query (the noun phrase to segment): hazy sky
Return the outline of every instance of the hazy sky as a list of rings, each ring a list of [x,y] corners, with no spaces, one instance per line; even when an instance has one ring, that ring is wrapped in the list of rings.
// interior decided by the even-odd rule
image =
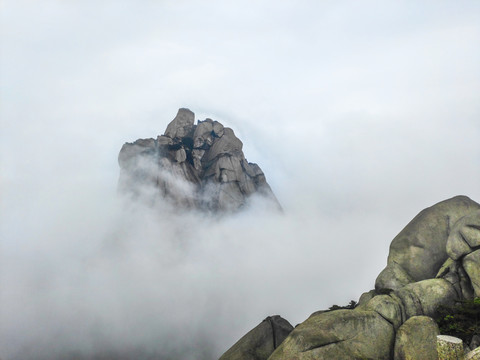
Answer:
[[[210,345],[204,359],[218,355],[266,316],[279,313],[295,325],[316,310],[347,302],[373,287],[375,278],[386,264],[389,243],[414,215],[427,206],[461,193],[480,202],[480,1],[315,1],[311,0],[209,1],[45,1],[3,0],[0,4],[0,236],[0,356],[3,360],[33,357],[28,351],[97,351],[103,347],[146,347],[172,354],[180,347],[191,349],[181,357],[201,359],[197,349]],[[185,218],[136,209],[122,210],[116,199],[117,155],[124,142],[161,135],[180,107],[190,107],[198,119],[213,118],[232,128],[242,141],[247,159],[260,165],[286,212],[282,218],[257,210],[215,223],[192,213]],[[189,344],[171,340],[186,336]]]

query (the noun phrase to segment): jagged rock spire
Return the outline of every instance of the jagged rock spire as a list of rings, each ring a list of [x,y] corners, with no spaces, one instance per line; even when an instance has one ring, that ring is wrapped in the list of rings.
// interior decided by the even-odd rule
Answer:
[[[152,200],[163,199],[182,207],[204,209],[215,211],[237,210],[246,204],[249,197],[255,194],[260,195],[272,203],[276,208],[280,209],[280,205],[267,182],[264,174],[258,165],[247,161],[242,150],[243,144],[235,135],[234,131],[211,119],[200,121],[195,125],[195,114],[188,109],[181,108],[174,119],[168,124],[164,134],[154,139],[141,139],[123,145],[118,158],[121,169],[119,185],[120,190],[137,194]]]

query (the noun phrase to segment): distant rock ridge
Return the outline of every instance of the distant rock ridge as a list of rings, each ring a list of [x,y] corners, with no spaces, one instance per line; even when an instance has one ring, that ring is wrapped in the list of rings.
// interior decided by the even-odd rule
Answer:
[[[223,126],[220,122],[209,119],[195,123],[195,114],[187,108],[181,108],[174,119],[168,125],[164,134],[155,138],[139,139],[132,143],[125,143],[121,148],[118,159],[121,170],[118,190],[143,197],[150,201],[165,200],[170,202],[178,208],[186,208],[215,211],[235,211],[245,206],[252,195],[259,195],[268,201],[275,209],[282,209],[269,185],[263,172],[258,165],[247,161],[242,150],[243,144],[235,135],[233,130]]]

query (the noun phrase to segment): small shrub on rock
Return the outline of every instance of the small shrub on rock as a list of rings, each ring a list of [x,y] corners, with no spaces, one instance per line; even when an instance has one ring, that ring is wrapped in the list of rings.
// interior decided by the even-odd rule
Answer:
[[[451,307],[442,306],[437,309],[438,316],[437,316],[436,320],[440,330],[441,334],[453,336],[462,339],[465,344],[470,344],[474,335],[480,335],[480,298],[476,298],[473,300],[465,300],[458,303]]]
[[[330,311],[344,309],[353,309],[357,306],[357,302],[353,300],[351,300],[349,304],[345,306],[332,305],[329,309]]]

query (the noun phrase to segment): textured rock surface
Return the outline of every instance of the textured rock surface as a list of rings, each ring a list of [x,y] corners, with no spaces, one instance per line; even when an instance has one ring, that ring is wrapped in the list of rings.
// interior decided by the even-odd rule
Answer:
[[[411,282],[434,278],[441,266],[448,258],[446,246],[450,230],[459,219],[480,209],[480,205],[465,196],[458,196],[438,203],[420,212],[392,241],[386,267],[377,278],[375,286],[377,290],[386,289],[398,289]]]
[[[464,354],[463,343],[461,339],[455,337],[444,335],[437,335],[437,352],[439,360],[464,360]]]
[[[437,324],[432,318],[424,316],[416,316],[409,319],[398,329],[395,340],[394,353],[394,360],[413,360],[417,359],[428,360],[437,360],[437,335],[439,335],[439,329]]]
[[[448,256],[454,260],[458,260],[462,257],[472,252],[476,249],[480,248],[480,211],[476,211],[463,217],[455,223],[448,238],[446,247]]]
[[[473,299],[474,295],[474,292],[470,278],[466,272],[461,261],[456,261],[450,258],[448,258],[437,274],[436,278],[442,278],[446,280],[452,284],[457,292],[462,298],[467,299]]]
[[[405,310],[401,301],[397,296],[391,295],[379,295],[374,297],[364,306],[360,306],[357,308],[358,310],[363,309],[377,312],[379,314],[393,325],[395,330],[399,328],[405,318]]]
[[[377,313],[373,311],[338,310],[314,315],[295,328],[292,332],[270,357],[269,360],[332,359],[390,359],[390,354],[394,341],[394,330],[391,324]]]
[[[388,295],[377,295],[367,302],[358,305],[355,311],[360,310],[375,311],[394,326],[396,330],[411,317],[424,315],[431,317],[435,316],[436,309],[440,306],[450,306],[459,300],[459,296],[453,285],[445,279],[429,279],[418,282],[409,284],[398,290],[392,292]]]
[[[463,266],[470,279],[475,293],[475,297],[480,297],[480,250],[476,250],[468,255],[463,259]]]
[[[438,327],[432,320],[440,306],[452,306],[455,302],[480,295],[480,250],[479,246],[480,220],[480,205],[464,196],[457,196],[426,209],[417,215],[392,242],[387,266],[377,278],[376,289],[363,293],[356,308],[352,310],[316,311],[304,322],[295,328],[280,346],[274,351],[268,360],[315,359],[393,359],[436,359],[436,355]],[[440,339],[446,344],[440,344],[441,352],[462,351],[445,337]],[[472,346],[478,345],[472,341]]]
[[[465,356],[465,360],[480,360],[480,347],[477,348],[471,351]]]
[[[480,347],[480,333],[479,335],[475,335],[473,336],[470,344],[469,345],[470,349],[472,350],[476,349]]]
[[[362,293],[362,294],[359,299],[357,305],[359,307],[363,305],[368,303],[373,297],[377,295],[375,291],[376,290],[370,290],[370,291]]]
[[[430,316],[434,316],[436,309],[440,306],[449,306],[453,305],[455,301],[459,300],[459,296],[455,290],[454,286],[444,279],[429,279],[410,284],[392,293],[392,295],[398,297],[403,305],[404,312],[404,321],[413,316],[423,315]]]
[[[272,353],[284,340],[293,329],[293,326],[286,320],[277,315],[276,316],[267,317],[267,318],[243,337],[220,357],[220,360],[266,360]]]
[[[232,129],[225,127],[218,122],[208,119],[199,122],[196,126],[194,113],[187,109],[180,109],[173,121],[168,124],[165,134],[153,139],[140,139],[132,143],[124,143],[118,158],[121,169],[119,185],[120,191],[130,192],[154,202],[160,199],[169,201],[181,208],[209,209],[215,211],[235,210],[244,206],[251,195],[257,194],[269,200],[274,207],[280,210],[280,205],[267,182],[264,174],[258,165],[247,161],[242,150],[243,144],[235,135]]]

